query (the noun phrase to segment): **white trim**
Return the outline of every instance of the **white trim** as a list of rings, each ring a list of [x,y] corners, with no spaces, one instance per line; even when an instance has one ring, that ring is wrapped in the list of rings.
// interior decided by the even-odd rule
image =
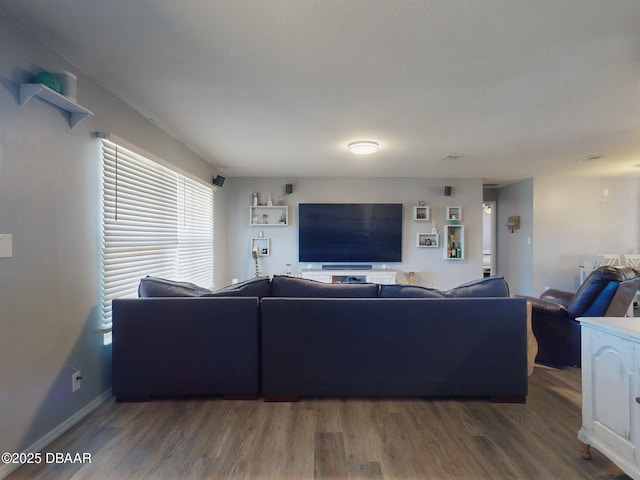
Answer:
[[[41,451],[72,427],[105,402],[112,397],[112,390],[108,389],[74,414],[21,452],[19,453],[35,453]],[[5,464],[0,466],[0,479],[4,479],[10,474],[21,466],[20,464]]]

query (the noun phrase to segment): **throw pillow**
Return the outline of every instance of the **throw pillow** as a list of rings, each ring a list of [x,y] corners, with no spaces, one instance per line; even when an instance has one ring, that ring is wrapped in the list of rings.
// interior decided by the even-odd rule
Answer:
[[[391,285],[381,285],[379,295],[380,297],[391,298],[446,298],[446,295],[440,290],[436,289],[413,285],[389,284]]]
[[[466,283],[445,292],[446,296],[455,298],[490,297],[509,297],[509,288],[503,276],[495,276],[493,277],[486,277]]]
[[[210,292],[210,290],[188,282],[182,282],[174,281],[158,277],[146,276],[140,280],[138,288],[138,297],[197,297]]]
[[[260,299],[265,296],[269,296],[271,291],[271,284],[269,276],[259,276],[236,284],[232,284],[217,290],[205,294],[202,296],[211,297],[257,297]]]
[[[313,280],[294,277],[283,275],[275,275],[272,280],[271,297],[319,298],[374,298],[378,296],[378,285],[370,283],[336,284],[325,283]]]

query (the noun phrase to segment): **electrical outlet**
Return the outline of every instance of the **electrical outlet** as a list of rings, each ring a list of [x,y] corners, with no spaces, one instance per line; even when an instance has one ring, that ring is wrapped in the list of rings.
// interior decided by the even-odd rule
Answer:
[[[73,372],[72,377],[72,392],[75,392],[81,388],[82,375],[80,370],[77,370]]]

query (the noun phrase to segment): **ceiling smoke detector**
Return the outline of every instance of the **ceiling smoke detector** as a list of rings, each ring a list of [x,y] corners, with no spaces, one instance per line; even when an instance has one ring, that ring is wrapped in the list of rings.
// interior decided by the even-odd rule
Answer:
[[[606,156],[607,155],[593,155],[586,157],[579,160],[586,162],[597,160],[602,158]]]

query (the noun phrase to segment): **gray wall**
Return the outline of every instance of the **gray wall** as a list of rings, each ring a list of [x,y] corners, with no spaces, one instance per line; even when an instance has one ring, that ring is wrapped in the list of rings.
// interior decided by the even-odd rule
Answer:
[[[551,176],[525,180],[498,189],[498,199],[497,272],[508,280],[512,293],[539,296],[547,286],[575,292],[579,286],[579,268],[583,257],[600,253],[640,253],[640,178],[584,178]],[[521,228],[510,234],[504,225],[508,216],[520,215]]]
[[[533,256],[535,265],[534,272],[533,293],[540,294],[546,286],[575,291],[579,285],[579,268],[582,257],[599,253],[639,253],[639,236],[640,178],[569,178],[543,177],[533,180],[533,205],[535,240]]]
[[[476,179],[345,178],[232,178],[224,185],[228,191],[229,213],[229,229],[228,282],[233,278],[244,279],[254,276],[254,265],[250,253],[250,238],[257,235],[261,228],[271,239],[272,255],[260,258],[260,268],[262,273],[271,275],[285,272],[288,262],[296,272],[308,265],[298,265],[297,228],[297,204],[302,203],[364,203],[368,202],[399,203],[404,204],[403,259],[402,263],[386,265],[398,272],[398,282],[406,282],[405,272],[417,270],[417,284],[445,289],[482,276],[482,180]],[[466,233],[466,258],[461,261],[448,261],[443,259],[443,249],[416,248],[416,233],[431,231],[431,224],[412,221],[413,207],[421,200],[431,207],[432,218],[436,219],[441,242],[446,206],[461,206]],[[249,225],[249,208],[252,191],[258,191],[264,200],[271,193],[274,203],[281,194],[286,183],[293,183],[293,194],[285,197],[289,208],[290,225],[286,227],[257,227]],[[453,186],[453,195],[446,197],[442,194],[444,185]],[[321,264],[314,264],[315,269]]]
[[[110,388],[110,347],[104,347],[99,333],[98,298],[100,144],[89,132],[109,131],[207,181],[216,173],[212,167],[130,108],[89,80],[76,69],[0,17],[0,184],[0,234],[13,234],[13,258],[0,258],[0,451],[18,452],[39,441],[86,407]],[[96,114],[71,132],[66,113],[34,97],[22,108],[18,102],[18,83],[30,81],[40,69],[51,71],[69,70],[78,75],[78,102]],[[70,364],[82,370],[82,389],[71,393],[71,371]],[[226,203],[223,192],[217,196],[223,221],[226,216]],[[226,248],[226,233],[218,238],[220,247]]]
[[[483,232],[482,200],[496,200],[496,275],[503,275],[509,284],[511,293],[538,296],[547,286],[574,291],[578,288],[578,273],[582,257],[599,253],[639,253],[640,178],[598,178],[546,177],[525,180],[499,188],[482,190],[482,180],[439,179],[375,178],[342,179],[338,178],[233,178],[226,182],[228,208],[228,249],[225,283],[233,278],[244,279],[253,276],[254,268],[249,249],[250,237],[258,234],[259,227],[250,226],[248,208],[253,190],[259,192],[264,199],[270,193],[275,201],[282,193],[285,182],[294,184],[294,193],[287,197],[291,226],[261,228],[272,240],[272,256],[260,258],[260,272],[271,275],[286,272],[286,264],[292,263],[294,271],[308,266],[297,263],[297,238],[296,205],[305,202],[399,202],[405,205],[404,253],[402,263],[387,266],[397,271],[400,283],[406,281],[405,271],[418,270],[418,284],[444,289],[481,276]],[[467,260],[461,262],[443,261],[441,249],[420,249],[415,247],[415,234],[428,229],[428,225],[411,222],[411,208],[423,199],[431,208],[441,234],[446,205],[462,206],[466,231]],[[508,216],[520,216],[520,229],[510,232],[505,226]],[[443,185],[453,185],[453,197],[443,197]],[[604,189],[608,189],[608,196],[604,197]]]
[[[503,275],[509,284],[511,293],[528,295],[532,291],[533,277],[533,251],[534,233],[532,199],[533,195],[533,181],[529,179],[500,188],[498,193],[497,206],[496,270],[498,275]],[[520,216],[520,229],[510,232],[505,226],[509,216]]]

